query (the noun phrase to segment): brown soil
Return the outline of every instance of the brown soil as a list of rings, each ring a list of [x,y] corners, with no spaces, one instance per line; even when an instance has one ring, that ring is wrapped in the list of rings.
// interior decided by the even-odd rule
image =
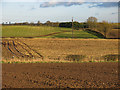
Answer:
[[[2,81],[3,79],[2,87],[5,88],[64,88],[93,88],[91,87],[98,88],[117,88],[118,86],[118,63],[113,63],[107,62],[109,63],[45,63],[27,64],[2,64]]]

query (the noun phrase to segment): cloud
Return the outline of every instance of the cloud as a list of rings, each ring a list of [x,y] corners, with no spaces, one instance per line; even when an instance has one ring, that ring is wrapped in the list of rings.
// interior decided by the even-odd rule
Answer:
[[[81,1],[77,0],[76,1],[70,0],[66,0],[69,2],[59,2],[55,0],[50,1],[52,2],[44,2],[39,6],[42,8],[52,7],[61,6],[66,6],[67,7],[75,5],[79,5],[86,4],[87,3],[89,8],[98,7],[102,7],[106,8],[111,7],[117,7],[118,6],[118,2],[86,2],[86,0]],[[104,1],[108,1],[106,0],[101,0]]]
[[[35,10],[37,8],[33,7],[32,6],[31,10]]]
[[[39,6],[43,8],[47,7],[51,7],[60,6],[64,6],[68,7],[74,5],[81,5],[83,3],[81,2],[46,2],[44,3]]]
[[[95,13],[95,16],[99,16],[99,13]]]
[[[59,2],[70,2],[68,1],[75,2],[119,2],[119,0],[2,0],[2,2],[52,2],[50,1]]]
[[[102,3],[98,2],[100,3],[97,2],[95,3],[91,3],[89,6],[89,8],[96,7],[101,7],[105,8],[114,7],[118,7],[118,2],[100,2]]]
[[[31,10],[35,10],[36,9],[35,6],[32,6]]]

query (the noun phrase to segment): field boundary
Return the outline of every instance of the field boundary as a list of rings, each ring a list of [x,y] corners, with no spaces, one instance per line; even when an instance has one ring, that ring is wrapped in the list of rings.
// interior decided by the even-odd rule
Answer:
[[[118,63],[120,61],[67,61],[63,60],[62,62],[62,60],[60,61],[55,60],[57,61],[54,60],[46,61],[45,60],[43,61],[37,60],[38,61],[33,60],[23,61],[25,60],[21,61],[23,60],[2,60],[0,63],[12,63],[10,64],[15,63],[100,63],[109,62],[107,63],[111,62],[115,62]]]

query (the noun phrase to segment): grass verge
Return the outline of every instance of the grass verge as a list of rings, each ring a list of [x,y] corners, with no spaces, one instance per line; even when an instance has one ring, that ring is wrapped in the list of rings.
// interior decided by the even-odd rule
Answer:
[[[117,61],[0,61],[0,63],[5,63],[9,64],[16,63],[90,63],[103,62],[119,62]]]

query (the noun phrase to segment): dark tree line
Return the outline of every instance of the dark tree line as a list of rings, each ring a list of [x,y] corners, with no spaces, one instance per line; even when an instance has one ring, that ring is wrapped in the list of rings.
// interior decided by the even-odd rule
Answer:
[[[58,27],[71,28],[72,28],[72,22],[52,22],[48,21],[44,23],[42,23],[39,21],[36,23],[32,22],[30,23],[26,22],[20,23],[16,23],[6,22],[1,24],[4,25],[25,25],[38,26],[47,26]],[[81,28],[88,28],[88,24],[86,23],[80,23],[75,21],[74,23],[73,21],[73,27],[75,30],[79,30]]]
[[[82,28],[88,28],[88,24],[86,23],[73,22],[73,28],[76,30],[78,30]],[[72,28],[72,22],[62,22],[64,23],[60,23],[59,26],[59,27]]]

